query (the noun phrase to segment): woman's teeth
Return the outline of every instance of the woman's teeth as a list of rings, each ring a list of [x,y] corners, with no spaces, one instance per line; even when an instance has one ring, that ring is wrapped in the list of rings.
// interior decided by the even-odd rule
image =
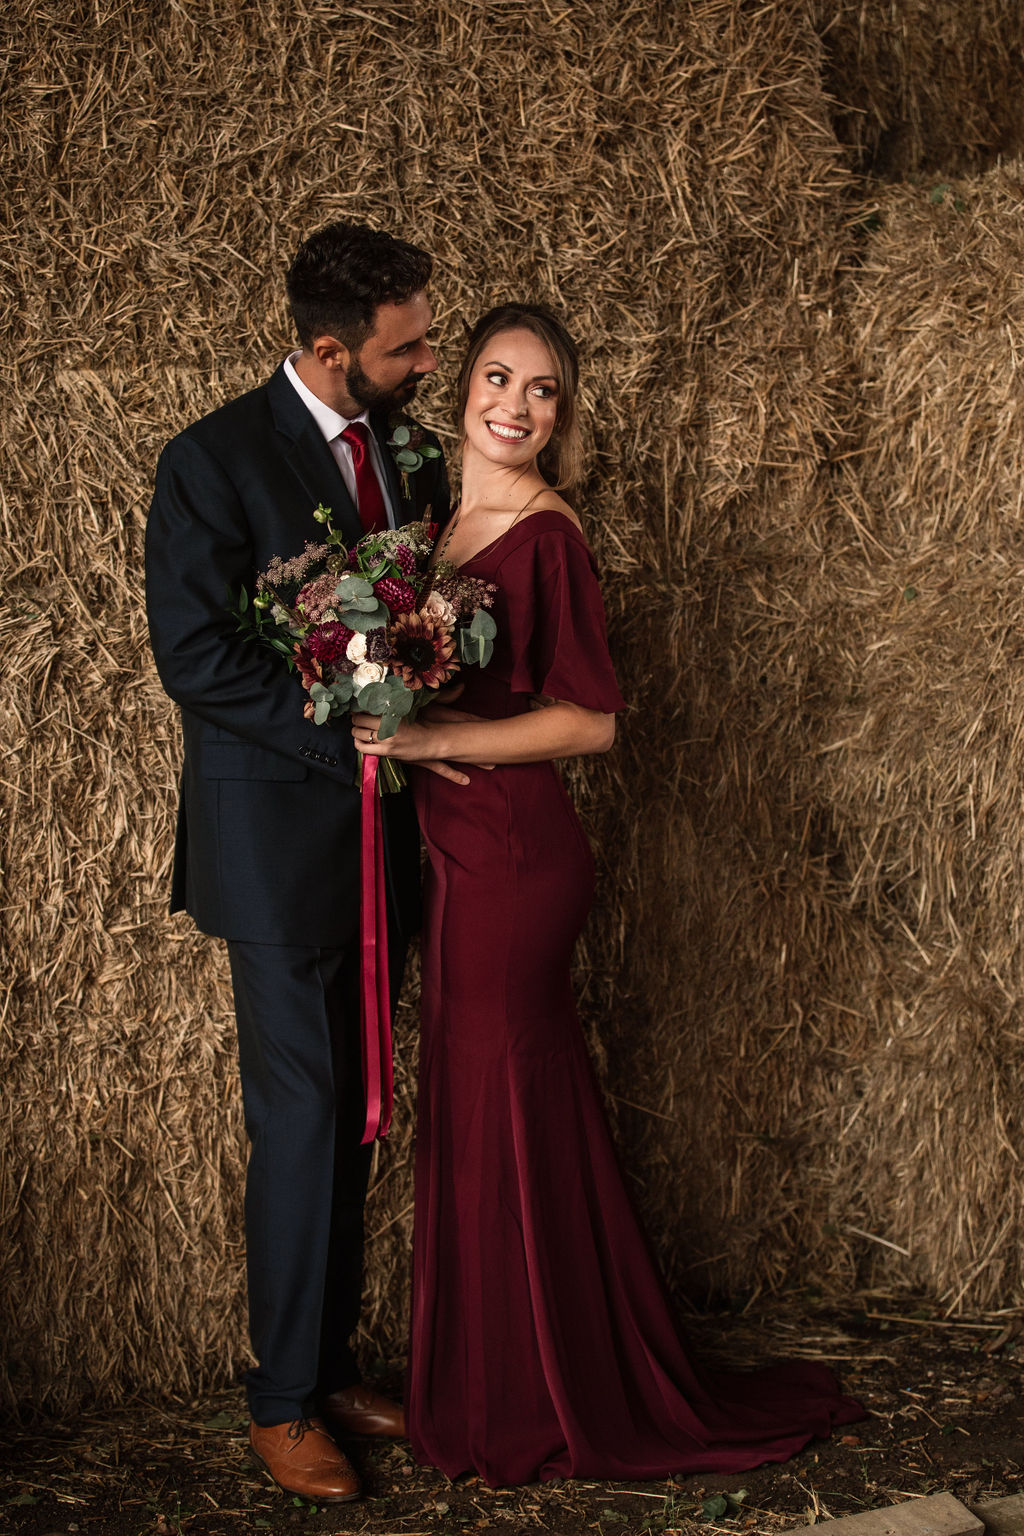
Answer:
[[[495,435],[505,440],[514,441],[520,441],[529,434],[528,429],[511,427],[493,422],[487,422],[488,429]]]

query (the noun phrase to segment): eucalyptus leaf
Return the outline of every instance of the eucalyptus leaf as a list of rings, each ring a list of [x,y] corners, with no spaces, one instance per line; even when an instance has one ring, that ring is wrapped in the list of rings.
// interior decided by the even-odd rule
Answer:
[[[389,691],[384,683],[372,683],[361,689],[356,695],[356,703],[359,711],[381,716],[387,709],[389,702]]]
[[[393,444],[399,447],[403,447],[409,443],[411,435],[410,429],[407,426],[399,425],[393,431],[391,440]]]
[[[335,594],[347,604],[355,599],[368,597],[372,596],[372,584],[363,577],[355,573],[347,572],[339,580]]]
[[[470,633],[473,638],[483,638],[493,640],[497,634],[497,625],[488,611],[482,608],[477,610],[470,625]]]
[[[395,735],[401,721],[398,715],[389,710],[383,714],[377,732],[378,741],[388,740]]]
[[[331,711],[330,699],[322,699],[315,704],[314,717],[315,724],[320,725],[325,724],[330,717]]]
[[[376,600],[371,610],[367,611],[351,608],[344,609],[340,615],[341,621],[350,629],[365,634],[374,629],[384,627],[388,617],[388,612],[385,606]]]
[[[355,691],[351,676],[345,675],[338,679],[331,685],[330,693],[339,706],[347,704],[351,699]]]
[[[419,467],[422,461],[420,453],[408,448],[402,448],[394,455],[396,464],[402,469],[413,471]]]
[[[331,691],[328,686],[317,680],[310,686],[309,693],[314,702],[318,703],[325,699],[329,699],[331,695]]]
[[[482,637],[476,642],[479,648],[478,663],[481,667],[487,666],[493,654],[493,641],[488,638]]]
[[[396,689],[391,689],[387,708],[389,715],[403,718],[411,712],[416,701],[416,695],[403,684],[399,678],[394,679],[400,686]]]

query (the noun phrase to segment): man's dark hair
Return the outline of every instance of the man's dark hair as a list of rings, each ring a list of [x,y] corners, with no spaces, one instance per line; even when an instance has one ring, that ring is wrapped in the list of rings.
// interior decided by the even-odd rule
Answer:
[[[427,285],[432,269],[432,256],[408,242],[361,224],[335,222],[312,234],[301,245],[288,272],[286,282],[289,303],[299,339],[308,350],[318,336],[331,335],[355,354],[372,330],[377,307],[383,303],[403,303]]]

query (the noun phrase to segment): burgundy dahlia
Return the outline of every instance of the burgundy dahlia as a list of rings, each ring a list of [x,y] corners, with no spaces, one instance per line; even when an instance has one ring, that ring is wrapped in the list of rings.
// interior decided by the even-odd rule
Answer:
[[[395,552],[395,559],[404,578],[409,579],[417,573],[417,562],[416,557],[409,545],[399,544]]]
[[[392,614],[404,614],[413,611],[416,605],[416,592],[408,582],[395,578],[385,577],[374,583],[373,590],[378,599],[383,602]]]
[[[347,660],[346,649],[355,632],[336,620],[321,625],[308,635],[306,642],[311,657],[323,666],[344,670],[352,670],[352,664]]]
[[[402,613],[389,631],[393,672],[401,678],[407,688],[414,690],[424,687],[435,688],[447,681],[459,668],[459,661],[452,659],[455,646],[453,635],[440,621],[419,613]]]

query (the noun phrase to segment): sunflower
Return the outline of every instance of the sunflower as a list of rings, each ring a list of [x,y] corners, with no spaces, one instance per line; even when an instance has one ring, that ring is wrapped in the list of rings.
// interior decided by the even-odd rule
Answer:
[[[389,630],[392,670],[410,690],[439,687],[459,669],[458,661],[452,659],[455,647],[454,637],[448,627],[430,615],[412,612],[400,614]]]

